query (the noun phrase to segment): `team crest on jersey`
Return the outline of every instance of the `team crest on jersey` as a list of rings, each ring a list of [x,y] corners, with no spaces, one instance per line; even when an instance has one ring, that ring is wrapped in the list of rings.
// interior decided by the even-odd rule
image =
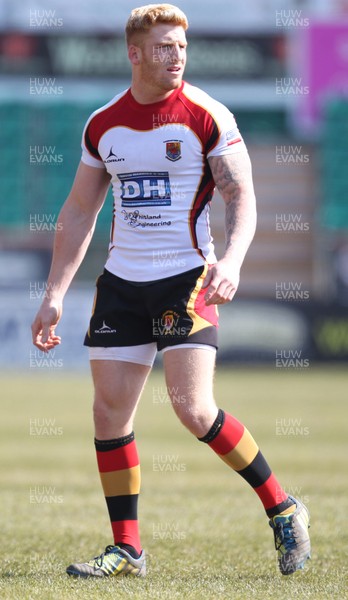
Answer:
[[[167,140],[166,142],[165,140],[166,146],[166,158],[171,161],[176,161],[180,159],[181,157],[181,146],[182,140]]]

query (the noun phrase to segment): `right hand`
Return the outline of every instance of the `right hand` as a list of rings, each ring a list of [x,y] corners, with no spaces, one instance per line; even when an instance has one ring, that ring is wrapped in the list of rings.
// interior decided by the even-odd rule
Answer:
[[[44,301],[41,306],[35,318],[31,327],[33,344],[40,350],[44,352],[48,352],[61,342],[60,336],[55,335],[55,329],[62,315],[62,303],[49,301],[51,302]]]

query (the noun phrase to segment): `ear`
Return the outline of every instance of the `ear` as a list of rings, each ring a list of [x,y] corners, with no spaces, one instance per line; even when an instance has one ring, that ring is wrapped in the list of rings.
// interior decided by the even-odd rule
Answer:
[[[132,65],[139,65],[141,62],[142,56],[142,52],[139,46],[131,45],[128,48],[128,57]]]

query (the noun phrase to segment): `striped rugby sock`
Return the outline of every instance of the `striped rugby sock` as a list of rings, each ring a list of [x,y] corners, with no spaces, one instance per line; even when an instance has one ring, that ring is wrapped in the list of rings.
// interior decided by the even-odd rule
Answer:
[[[95,440],[95,444],[98,466],[112,528],[115,545],[134,548],[139,555],[141,551],[137,514],[137,505],[140,488],[140,468],[137,450],[133,432],[128,435],[117,439],[107,440]]]
[[[206,443],[233,469],[237,472],[248,482],[258,495],[264,507],[267,514],[270,518],[281,513],[286,513],[291,506],[297,507],[279,484],[249,431],[236,419],[219,408],[218,416],[207,434],[198,440]]]

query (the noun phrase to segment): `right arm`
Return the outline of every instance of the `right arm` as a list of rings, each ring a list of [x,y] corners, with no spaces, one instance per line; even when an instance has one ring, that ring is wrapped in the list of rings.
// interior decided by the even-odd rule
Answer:
[[[55,335],[55,328],[58,323],[62,313],[63,299],[68,288],[85,255],[93,235],[97,216],[104,202],[110,182],[110,177],[105,170],[88,166],[80,162],[71,191],[61,210],[57,220],[58,226],[55,234],[53,255],[51,267],[47,282],[47,292],[39,310],[32,325],[32,337],[34,345],[41,350],[47,352],[55,346],[60,343],[60,338]]]

